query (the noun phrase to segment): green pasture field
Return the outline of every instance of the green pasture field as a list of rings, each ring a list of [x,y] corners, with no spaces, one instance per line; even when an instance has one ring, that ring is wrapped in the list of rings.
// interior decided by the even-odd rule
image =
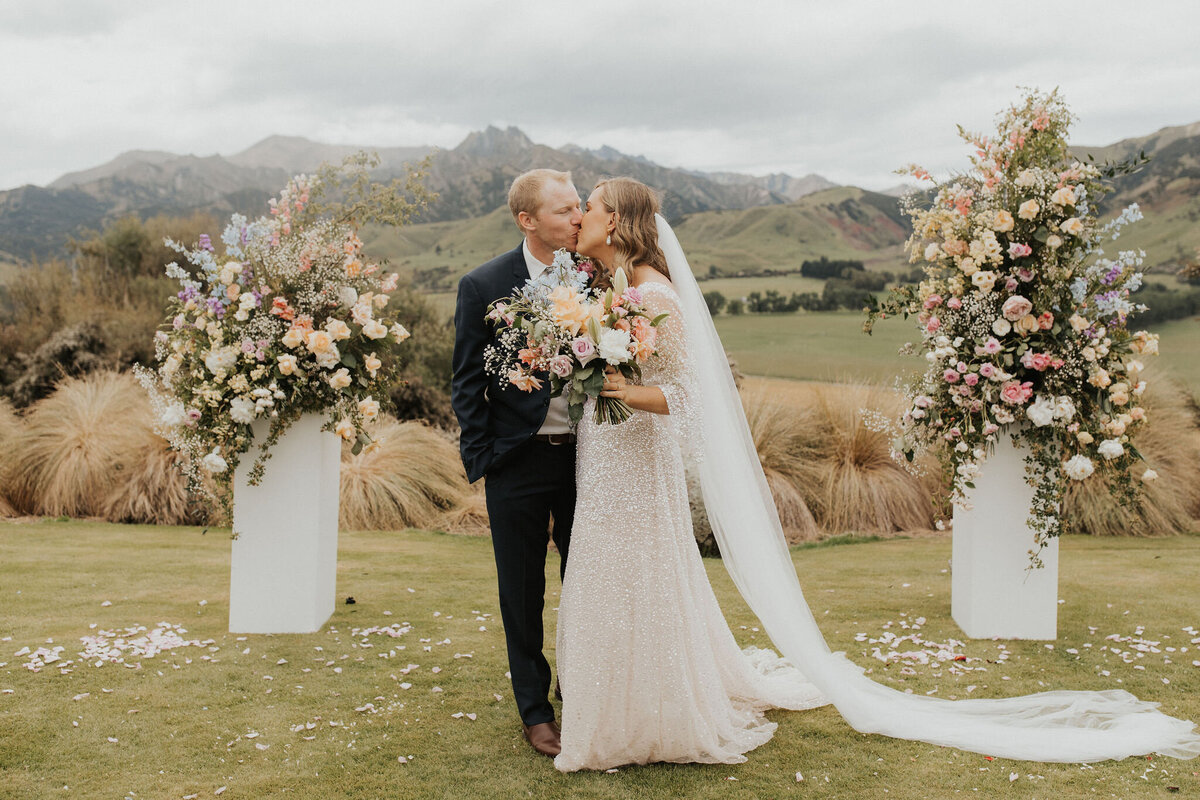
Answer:
[[[787,297],[794,293],[822,293],[825,281],[820,279],[804,277],[797,273],[775,276],[758,276],[738,278],[722,278],[700,281],[699,285],[703,292],[719,291],[728,299],[743,298],[756,291],[764,294],[770,290],[774,290]]]
[[[325,629],[309,635],[237,635],[228,633],[229,531],[57,521],[0,523],[0,795],[7,798],[406,798],[782,798],[1111,797],[1195,796],[1200,789],[1195,763],[1155,757],[1087,765],[1022,762],[854,732],[833,708],[768,714],[780,726],[774,738],[738,765],[650,765],[607,773],[560,774],[522,740],[508,680],[489,539],[424,532],[342,532],[339,543],[338,604]],[[948,537],[825,545],[791,550],[811,607],[829,642],[890,687],[947,698],[1008,696],[1054,689],[1127,689],[1177,717],[1200,720],[1200,642],[1194,642],[1200,622],[1200,535],[1161,539],[1066,539],[1063,546],[1057,642],[965,641],[951,619]],[[187,645],[97,665],[80,659],[81,637],[126,634],[128,642],[163,623],[181,626]],[[705,563],[733,633],[743,645],[768,643],[717,559]],[[917,637],[883,650],[950,650],[965,657],[956,673],[943,661],[906,665],[873,658],[874,640],[886,633]],[[547,643],[552,660],[558,563],[553,552],[548,561]],[[32,672],[25,649],[62,647],[59,660]],[[1111,649],[1134,650],[1132,639],[1152,642],[1155,649],[1125,660]]]
[[[897,351],[904,343],[919,341],[914,322],[896,318],[877,323],[870,338],[860,331],[864,316],[859,312],[840,311],[814,313],[721,315],[716,318],[717,329],[727,350],[744,373],[766,377],[833,382],[860,381],[889,384],[898,376],[905,377],[923,369],[925,362],[918,356],[899,355]],[[1154,328],[1161,338],[1159,356],[1143,359],[1148,365],[1184,383],[1195,395],[1200,396],[1200,317],[1169,321]]]

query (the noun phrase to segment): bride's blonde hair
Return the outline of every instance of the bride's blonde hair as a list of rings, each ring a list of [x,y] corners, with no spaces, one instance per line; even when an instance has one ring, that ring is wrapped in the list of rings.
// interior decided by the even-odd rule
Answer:
[[[601,189],[600,200],[608,212],[616,212],[615,230],[611,234],[615,252],[613,265],[605,265],[607,275],[613,274],[617,267],[622,267],[631,279],[633,265],[645,265],[653,268],[666,277],[670,277],[665,257],[658,244],[657,226],[654,215],[661,209],[658,195],[646,185],[634,179],[626,177],[616,177],[599,181],[595,188]]]

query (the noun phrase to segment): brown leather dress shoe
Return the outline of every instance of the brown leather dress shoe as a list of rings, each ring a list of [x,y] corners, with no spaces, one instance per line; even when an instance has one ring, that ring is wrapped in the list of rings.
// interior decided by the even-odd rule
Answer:
[[[523,724],[524,736],[536,751],[551,758],[561,753],[561,734],[558,724],[553,721],[527,726]]]

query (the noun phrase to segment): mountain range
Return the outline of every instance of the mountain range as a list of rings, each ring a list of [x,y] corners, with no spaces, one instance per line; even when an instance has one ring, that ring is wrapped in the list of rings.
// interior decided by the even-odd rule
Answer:
[[[421,271],[435,270],[449,277],[511,246],[516,233],[503,206],[512,177],[536,165],[571,171],[582,189],[606,175],[623,174],[637,178],[664,192],[664,213],[673,220],[698,269],[731,274],[786,268],[807,257],[860,258],[869,263],[901,266],[900,246],[910,231],[896,199],[905,186],[879,193],[837,185],[820,176],[750,175],[669,168],[606,146],[591,150],[571,144],[558,149],[534,142],[518,128],[489,128],[469,134],[457,147],[443,150],[424,146],[380,148],[324,144],[297,137],[272,136],[234,155],[193,156],[157,151],[131,151],[94,168],[66,174],[44,187],[28,186],[0,192],[0,260],[21,261],[62,255],[69,238],[123,215],[181,215],[203,210],[221,218],[235,211],[256,216],[289,177],[362,149],[379,153],[379,179],[403,175],[409,164],[430,157],[426,185],[439,196],[414,224],[398,230],[367,232],[374,252]],[[1126,158],[1144,150],[1152,160],[1136,173],[1119,178],[1101,207],[1111,215],[1130,202],[1139,202],[1146,218],[1122,237],[1120,246],[1144,248],[1150,265],[1173,263],[1194,255],[1200,239],[1200,121],[1103,146],[1073,148],[1077,155],[1102,161]]]
[[[425,185],[439,196],[421,215],[422,223],[482,217],[505,203],[508,185],[518,173],[539,166],[571,171],[582,188],[609,174],[631,175],[664,191],[665,212],[675,218],[702,211],[782,204],[835,185],[816,174],[799,178],[782,174],[759,177],[729,173],[714,174],[663,167],[643,157],[626,155],[608,146],[593,150],[571,145],[558,149],[532,142],[520,129],[490,127],[467,136],[456,148],[444,150],[423,146],[382,148],[324,144],[297,137],[272,136],[232,156],[200,156],[141,150],[127,152],[104,164],[64,175],[45,187],[27,186],[0,192],[0,251],[18,259],[59,255],[69,237],[123,215],[183,214],[202,210],[222,217],[235,211],[257,216],[266,202],[294,174],[313,170],[323,162],[336,162],[359,149],[377,153],[382,161],[375,174],[383,180],[405,174],[407,165],[431,157]]]

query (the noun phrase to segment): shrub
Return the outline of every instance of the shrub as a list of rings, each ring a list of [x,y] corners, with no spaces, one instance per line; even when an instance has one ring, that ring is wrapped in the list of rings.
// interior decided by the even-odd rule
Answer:
[[[419,377],[411,377],[397,384],[390,392],[390,398],[395,407],[395,417],[400,420],[423,420],[434,426],[455,433],[458,429],[457,419],[452,409],[449,396],[444,392],[426,385]]]
[[[703,296],[709,312],[711,316],[718,316],[727,303],[727,299],[720,291],[712,290],[714,291],[704,292]]]
[[[101,368],[105,365],[104,355],[106,348],[99,327],[92,323],[84,322],[61,329],[44,342],[33,354],[20,358],[23,369],[10,388],[11,395],[15,404],[20,407],[25,407],[50,394],[60,379],[70,376],[80,376]]]
[[[395,530],[410,528],[425,528],[435,525],[443,514],[468,503],[470,491],[457,448],[448,436],[420,422],[401,422],[385,417],[372,426],[371,436],[379,443],[377,447],[365,449],[355,457],[347,443],[342,449],[339,525],[344,529]]]

